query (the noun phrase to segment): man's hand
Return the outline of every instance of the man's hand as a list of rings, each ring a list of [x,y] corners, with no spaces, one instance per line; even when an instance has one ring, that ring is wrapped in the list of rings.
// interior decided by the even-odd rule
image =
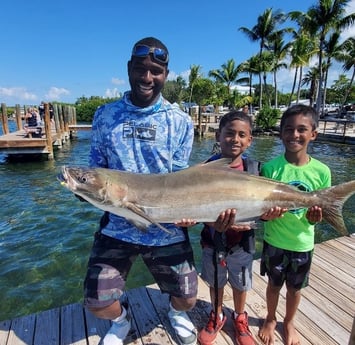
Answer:
[[[260,216],[260,219],[264,221],[272,220],[278,218],[283,217],[283,214],[289,210],[286,208],[276,207],[272,207],[272,208]]]
[[[237,211],[236,209],[228,209],[222,212],[221,212],[216,221],[211,223],[205,223],[208,225],[213,228],[217,231],[220,232],[224,232],[228,230],[239,231],[246,231],[251,230],[251,226],[247,224],[235,224]]]

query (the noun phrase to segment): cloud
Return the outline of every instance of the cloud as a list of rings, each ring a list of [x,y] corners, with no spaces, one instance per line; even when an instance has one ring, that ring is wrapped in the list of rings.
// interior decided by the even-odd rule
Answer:
[[[5,98],[13,98],[20,99],[26,101],[34,101],[38,99],[37,95],[28,91],[27,90],[26,88],[22,87],[18,87],[6,88],[0,87],[0,96]]]
[[[121,95],[120,91],[116,88],[112,88],[114,89],[106,89],[104,97],[107,98],[116,98],[121,96]]]
[[[176,80],[178,76],[182,77],[188,84],[190,72],[190,68],[189,70],[184,71],[178,74],[177,73],[173,71],[169,71],[168,80]]]
[[[51,100],[58,100],[62,97],[61,96],[69,95],[70,93],[67,89],[63,88],[51,87],[48,92],[45,96],[46,99]]]
[[[124,85],[126,83],[125,80],[120,79],[118,78],[112,77],[111,82],[113,83],[111,84],[118,85]]]

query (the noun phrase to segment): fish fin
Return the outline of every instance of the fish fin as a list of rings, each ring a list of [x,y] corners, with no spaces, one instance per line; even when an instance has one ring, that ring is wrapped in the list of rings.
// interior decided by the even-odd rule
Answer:
[[[315,192],[320,199],[327,201],[327,206],[322,209],[323,218],[343,236],[350,234],[346,228],[342,215],[342,210],[343,206],[347,199],[351,197],[355,192],[355,180],[348,182]]]
[[[249,225],[251,229],[255,230],[258,229],[258,223],[255,221],[248,221],[244,222],[238,222],[234,224],[237,225]]]
[[[173,232],[155,221],[145,214],[143,210],[132,203],[127,203],[126,202],[125,207],[132,212],[148,221],[150,223],[155,225],[161,229],[162,230],[170,234],[173,234]],[[144,224],[136,221],[129,221],[132,223],[140,229],[142,229],[141,230],[146,228]]]
[[[229,167],[229,165],[232,161],[231,158],[221,158],[219,159],[207,162],[204,163],[206,164],[201,164],[201,166],[212,167]]]

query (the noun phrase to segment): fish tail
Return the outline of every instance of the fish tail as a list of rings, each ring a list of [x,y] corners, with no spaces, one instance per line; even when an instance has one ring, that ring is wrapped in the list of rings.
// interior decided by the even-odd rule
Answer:
[[[345,225],[344,220],[342,216],[342,211],[344,203],[355,193],[355,180],[337,185],[323,190],[317,191],[317,195],[324,203],[322,209],[323,218],[343,236],[350,235]]]

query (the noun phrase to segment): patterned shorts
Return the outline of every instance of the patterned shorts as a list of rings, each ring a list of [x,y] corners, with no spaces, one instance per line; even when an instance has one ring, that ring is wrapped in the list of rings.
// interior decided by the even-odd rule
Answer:
[[[120,298],[123,292],[128,274],[136,258],[140,255],[163,293],[164,292],[176,297],[187,298],[196,297],[198,280],[194,262],[193,252],[189,241],[182,242],[166,246],[158,247],[138,245],[117,240],[99,233],[95,233],[95,238],[88,265],[87,274],[84,283],[84,305],[93,307],[100,308],[110,305],[116,300]]]
[[[300,290],[308,285],[309,276],[313,253],[313,250],[306,252],[296,252],[277,248],[264,241],[260,270],[261,275],[267,274],[269,278],[274,286],[282,286],[285,281],[286,285],[295,289]]]
[[[237,289],[240,291],[249,291],[252,287],[252,275],[253,255],[245,251],[241,248],[226,256],[226,267],[219,264],[220,263],[215,264],[215,256],[214,249],[209,247],[204,247],[202,251],[202,266],[201,277],[209,286],[214,287],[215,283],[215,273],[217,268],[218,286],[219,288],[224,287],[227,283],[228,280],[232,287]]]

